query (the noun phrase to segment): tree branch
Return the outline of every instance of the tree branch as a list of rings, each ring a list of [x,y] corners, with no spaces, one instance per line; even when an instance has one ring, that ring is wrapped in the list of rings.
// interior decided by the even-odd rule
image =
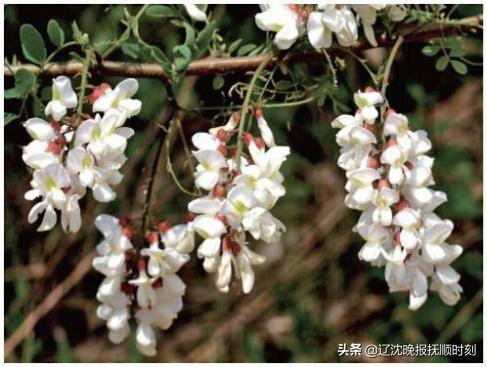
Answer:
[[[254,70],[267,58],[269,58],[269,52],[255,56],[220,58],[205,58],[192,62],[187,69],[187,75],[201,75],[224,74]],[[101,74],[105,76],[115,76],[162,79],[169,81],[169,77],[158,64],[106,61],[102,61],[97,67]],[[435,38],[452,35],[459,31],[470,31],[478,29],[483,23],[483,15],[461,19],[452,23],[435,25],[404,37],[404,43],[425,42]],[[79,74],[82,70],[84,64],[75,61],[48,63],[44,69],[32,64],[21,64],[4,68],[4,76],[13,76],[17,70],[24,68],[34,73],[46,76],[69,75]],[[271,58],[265,67],[272,67],[279,59],[287,63],[299,63],[313,61],[321,61],[325,58],[321,52],[311,51],[307,52],[295,52],[283,53]],[[394,44],[395,40],[383,33],[377,36],[378,48]],[[350,51],[360,51],[372,48],[368,42],[362,41],[350,47]],[[334,47],[327,50],[328,54],[338,54],[342,49]]]

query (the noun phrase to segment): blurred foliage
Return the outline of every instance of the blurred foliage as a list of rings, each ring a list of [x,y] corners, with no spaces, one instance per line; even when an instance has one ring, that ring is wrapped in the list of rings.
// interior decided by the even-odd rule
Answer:
[[[434,146],[436,187],[448,193],[449,201],[439,208],[439,214],[454,220],[456,227],[451,241],[462,244],[466,251],[454,265],[462,275],[463,299],[453,307],[446,306],[433,294],[417,313],[407,310],[407,294],[389,294],[382,269],[368,267],[356,258],[361,239],[350,231],[359,214],[343,208],[344,174],[334,165],[339,153],[329,123],[336,114],[352,107],[351,92],[371,84],[368,74],[356,60],[345,53],[337,60],[339,87],[334,88],[325,64],[302,64],[275,71],[276,93],[265,98],[280,100],[281,92],[289,91],[291,78],[302,88],[303,99],[314,84],[316,103],[264,110],[279,143],[289,143],[293,153],[283,167],[287,196],[277,205],[275,213],[289,228],[281,244],[261,248],[270,262],[257,270],[256,289],[246,297],[233,290],[230,295],[220,295],[214,288],[212,279],[195,259],[183,267],[182,277],[188,284],[185,306],[174,326],[161,337],[159,356],[150,360],[138,355],[133,338],[120,346],[110,345],[104,324],[95,317],[96,300],[94,296],[101,277],[92,271],[36,327],[7,361],[42,362],[131,361],[307,362],[354,361],[336,355],[338,343],[433,343],[442,338],[449,344],[471,343],[477,345],[477,356],[468,360],[454,357],[418,358],[418,362],[482,361],[482,305],[474,302],[482,287],[482,69],[470,64],[467,73],[452,61],[482,61],[482,35],[445,44],[404,45],[394,66],[388,96],[392,107],[408,116],[414,129],[427,129]],[[171,69],[179,87],[171,92],[158,80],[140,80],[139,98],[144,102],[141,114],[130,123],[137,133],[129,142],[124,182],[118,190],[118,199],[107,206],[83,201],[83,222],[88,224],[101,211],[122,215],[140,210],[146,160],[151,155],[161,114],[174,91],[180,104],[189,110],[242,103],[238,93],[227,93],[247,76],[239,74],[182,78],[187,63],[199,57],[196,40],[209,25],[200,26],[196,35],[182,24],[168,19],[175,8],[152,4],[148,13],[129,25],[120,25],[127,12],[135,15],[140,7],[115,5],[6,5],[5,14],[6,57],[40,63],[58,47],[74,37],[81,43],[86,32],[90,42],[101,45],[121,35],[128,26],[137,29],[109,59],[148,61],[158,57],[167,69],[166,54],[175,69]],[[39,90],[41,103],[49,100],[49,78],[37,78],[27,73],[18,73],[15,79],[7,79],[5,85],[5,136],[5,337],[11,335],[34,307],[70,272],[82,255],[90,251],[99,238],[95,230],[88,225],[79,234],[66,236],[57,228],[48,234],[39,234],[26,221],[29,205],[22,197],[29,184],[29,175],[20,158],[20,147],[29,141],[19,122],[40,109],[34,90]],[[269,39],[254,25],[255,6],[210,5],[217,37],[211,38],[210,51],[222,55],[256,54]],[[187,200],[160,169],[153,211],[161,218],[182,219]],[[218,109],[187,113],[184,122],[185,136],[209,127],[209,123],[223,123],[231,111]],[[174,143],[173,159],[179,177],[189,177],[180,140]],[[482,13],[482,5],[459,5],[452,10],[459,17]],[[362,54],[376,71],[384,55],[381,49]],[[56,60],[70,60],[79,49],[66,48],[57,54]],[[119,79],[94,76],[92,82],[116,83]],[[135,33],[149,45],[144,51],[133,37]],[[401,359],[385,358],[373,361],[397,361]],[[29,41],[19,43],[19,35]]]

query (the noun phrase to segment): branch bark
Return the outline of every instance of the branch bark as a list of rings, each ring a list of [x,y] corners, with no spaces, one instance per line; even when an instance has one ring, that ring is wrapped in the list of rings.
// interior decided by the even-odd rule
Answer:
[[[192,62],[187,69],[187,75],[201,75],[224,74],[255,70],[266,58],[270,58],[265,67],[270,67],[280,60],[289,63],[298,63],[323,60],[323,54],[315,51],[308,52],[294,52],[284,53],[271,58],[268,53],[254,56],[223,58],[205,58]],[[169,80],[169,77],[158,64],[106,61],[102,61],[98,66],[98,71],[105,76],[113,76],[147,78]],[[404,43],[420,42],[419,43],[443,36],[448,36],[460,31],[470,31],[475,30],[483,24],[483,15],[461,19],[455,24],[435,25],[404,37]],[[4,76],[14,76],[17,70],[24,68],[36,74],[45,76],[72,75],[80,74],[84,64],[74,61],[68,62],[49,63],[42,69],[34,64],[19,64],[4,69]],[[378,47],[384,47],[394,44],[395,39],[389,38],[385,33],[377,36]],[[350,47],[350,51],[360,51],[372,48],[365,40]],[[340,52],[341,48],[329,48],[328,54],[336,54]]]

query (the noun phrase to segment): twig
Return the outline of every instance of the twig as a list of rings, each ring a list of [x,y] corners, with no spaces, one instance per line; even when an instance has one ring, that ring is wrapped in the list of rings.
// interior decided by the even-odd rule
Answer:
[[[27,317],[23,322],[10,336],[6,341],[4,345],[4,357],[8,356],[23,339],[32,332],[38,321],[54,308],[64,295],[74,287],[84,276],[90,269],[92,260],[95,254],[94,251],[85,256],[78,264],[68,277],[54,288],[51,292]]]
[[[254,70],[258,67],[265,58],[269,57],[269,52],[254,56],[223,58],[206,58],[194,61],[190,64],[186,75],[203,75],[224,74]],[[164,71],[159,64],[104,61],[98,66],[103,76],[117,76],[160,79],[169,80],[169,76]],[[74,75],[81,72],[83,63],[71,61],[66,63],[48,63],[43,70],[32,64],[26,64],[12,65],[10,70],[5,67],[4,76],[13,76],[19,69],[24,68],[34,73],[48,76],[65,75]],[[460,19],[458,23],[442,25],[444,35],[451,35],[458,31],[467,31],[476,29],[483,24],[483,15]],[[309,52],[291,52],[286,54],[281,58],[287,63],[298,63],[324,60],[324,56],[321,52],[311,51]],[[405,37],[404,42],[425,42],[442,36],[442,30],[438,24]],[[378,48],[394,44],[395,40],[390,38],[385,34],[377,35]],[[361,41],[347,49],[353,52],[361,51],[372,48],[368,42]],[[327,50],[328,54],[332,55],[343,52],[342,48],[333,47]],[[272,59],[265,67],[273,67],[277,61]]]
[[[394,60],[400,47],[404,41],[404,38],[401,36],[399,36],[390,53],[386,63],[384,73],[382,77],[381,95],[382,94],[387,101],[386,94],[386,90],[389,83],[389,80],[390,74]]]
[[[248,111],[250,101],[254,86],[260,74],[264,69],[268,63],[272,60],[273,56],[272,54],[267,54],[267,57],[263,59],[254,73],[248,87],[246,95],[242,106],[240,123],[238,132],[237,145],[237,153],[236,157],[237,165],[237,170],[240,169],[241,156],[243,147],[243,143],[242,138],[245,127],[245,121]]]
[[[150,175],[147,184],[147,189],[143,208],[143,212],[141,224],[141,231],[142,235],[144,234],[147,222],[147,218],[149,213],[149,206],[152,194],[153,188],[154,179],[157,172],[157,169],[161,155],[165,140],[168,134],[165,134],[163,129],[160,129],[160,135],[159,140],[153,162],[152,163]],[[171,121],[173,119],[176,112],[176,107],[173,107],[171,112],[167,121]]]

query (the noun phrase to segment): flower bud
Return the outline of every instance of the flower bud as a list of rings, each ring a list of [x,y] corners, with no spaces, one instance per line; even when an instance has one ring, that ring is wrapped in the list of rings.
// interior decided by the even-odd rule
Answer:
[[[255,112],[255,114],[254,114],[256,119],[262,118],[263,117],[263,113],[261,109],[257,109]]]
[[[217,151],[223,155],[223,156],[227,156],[228,152],[228,151],[225,146],[219,146],[217,149]]]
[[[377,91],[372,87],[370,86],[367,86],[364,91],[368,93],[373,92]]]
[[[391,186],[387,179],[383,178],[379,180],[377,185],[377,189],[380,191],[384,188],[391,188]]]
[[[160,277],[156,279],[152,284],[152,288],[156,289],[161,288],[162,288],[163,284],[163,279]]]
[[[367,167],[370,168],[376,169],[379,168],[380,165],[379,160],[377,157],[369,156],[367,159]]]
[[[263,149],[265,148],[265,144],[264,140],[260,137],[259,137],[255,139],[255,143],[256,145],[259,149]]]
[[[390,108],[386,111],[386,117],[388,117],[392,115],[397,113],[394,109]]]
[[[225,188],[223,185],[219,184],[216,184],[212,191],[213,196],[218,198],[222,198],[226,197],[227,193]]]
[[[251,133],[245,132],[242,138],[242,139],[245,145],[246,146],[248,147],[253,140],[254,139]]]
[[[106,90],[110,88],[110,85],[106,83],[102,83],[102,84],[94,89],[90,96],[90,103],[93,104]]]
[[[59,122],[53,119],[49,122],[52,128],[57,132],[59,132],[61,128],[61,126]]]
[[[119,225],[122,227],[127,227],[129,224],[129,219],[126,217],[120,217],[119,220]]]
[[[237,112],[233,112],[231,116],[232,120],[236,122],[239,122],[241,117],[239,113]]]
[[[222,142],[227,143],[231,135],[229,134],[231,133],[224,131],[223,129],[219,129],[216,134],[216,138]]]
[[[398,246],[401,246],[401,242],[400,237],[401,232],[398,232],[394,234],[394,244]]]
[[[158,227],[159,231],[159,232],[164,233],[172,227],[172,225],[170,221],[169,220],[165,220],[160,223]]]
[[[59,155],[61,152],[61,147],[58,143],[54,142],[52,142],[48,144],[47,151],[56,155]]]
[[[195,214],[190,212],[188,212],[185,217],[185,222],[188,223],[193,221],[195,217]]]
[[[398,212],[404,209],[410,208],[411,207],[409,201],[407,200],[403,197],[401,197],[399,201],[396,205],[396,208]]]
[[[151,245],[159,242],[159,233],[154,231],[148,231],[146,234],[146,239],[149,244],[151,244]]]

